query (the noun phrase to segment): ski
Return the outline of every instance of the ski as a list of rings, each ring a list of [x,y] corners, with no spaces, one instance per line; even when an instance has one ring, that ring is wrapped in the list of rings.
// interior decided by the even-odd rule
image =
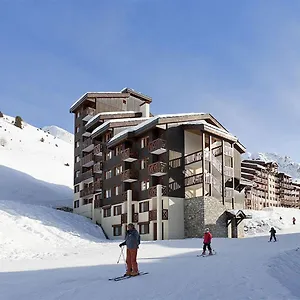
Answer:
[[[206,254],[202,255],[204,254],[197,255],[197,257],[204,257],[213,256],[217,254],[216,251],[213,250],[213,254]]]
[[[135,276],[129,276],[125,275],[112,278],[109,278],[109,281],[120,281],[126,279],[128,279],[134,277],[138,277],[143,275],[150,274],[147,272],[140,272],[139,275]]]

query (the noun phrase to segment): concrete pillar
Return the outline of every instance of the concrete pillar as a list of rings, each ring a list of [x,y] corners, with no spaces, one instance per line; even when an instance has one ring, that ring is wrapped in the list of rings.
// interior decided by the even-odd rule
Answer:
[[[157,240],[162,240],[162,185],[157,185]]]
[[[132,190],[127,190],[127,224],[132,223]]]
[[[96,223],[95,216],[95,212],[94,208],[95,204],[94,201],[95,203],[95,196],[93,196],[93,199],[91,209],[92,222]]]

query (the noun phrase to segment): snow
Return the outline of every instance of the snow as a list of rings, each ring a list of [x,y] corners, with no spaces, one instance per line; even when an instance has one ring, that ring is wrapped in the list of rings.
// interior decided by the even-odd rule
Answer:
[[[293,161],[290,157],[286,156],[279,155],[278,153],[270,153],[268,152],[264,153],[258,152],[260,153],[252,153],[248,152],[244,155],[243,159],[247,159],[260,160],[267,162],[276,162],[278,165],[279,172],[285,173],[291,176],[294,180],[300,182],[300,164],[296,162]]]
[[[18,128],[12,124],[14,118],[5,115],[4,118],[0,118],[0,200],[9,200],[20,201],[24,203],[32,203],[59,206],[72,206],[73,196],[73,160],[74,146],[67,142],[27,123],[23,122],[23,129]],[[62,132],[59,130],[55,133]]]
[[[74,135],[71,133],[57,126],[53,125],[49,126],[46,126],[41,129],[47,132],[55,137],[60,139],[64,141],[73,145],[74,145]]]
[[[300,209],[288,208],[272,207],[274,208],[266,208],[262,210],[258,211],[254,210],[243,210],[244,213],[252,215],[252,219],[248,219],[244,221],[245,228],[245,232],[247,236],[269,235],[269,231],[271,227],[275,227],[277,234],[286,233],[295,233],[300,232]],[[292,220],[294,216],[296,219],[296,225],[293,225]],[[282,218],[280,221],[280,217]]]
[[[300,277],[299,266],[300,257],[299,240],[300,234],[290,234],[289,228],[285,227],[277,242],[268,243],[268,238],[263,236],[250,238],[238,239],[213,238],[212,245],[218,255],[205,258],[195,257],[200,253],[203,239],[195,239],[145,242],[143,238],[139,249],[138,260],[140,271],[149,271],[148,275],[117,282],[109,281],[108,278],[121,275],[125,272],[124,260],[117,263],[120,254],[119,241],[105,241],[100,228],[83,217],[40,206],[26,205],[10,201],[0,201],[0,261],[1,265],[0,278],[1,299],[14,300],[24,299],[39,300],[51,300],[62,299],[66,300],[99,299],[113,300],[125,299],[162,300],[199,299],[214,300],[267,299],[271,300],[300,299],[299,281]],[[287,209],[286,217],[295,213]]]

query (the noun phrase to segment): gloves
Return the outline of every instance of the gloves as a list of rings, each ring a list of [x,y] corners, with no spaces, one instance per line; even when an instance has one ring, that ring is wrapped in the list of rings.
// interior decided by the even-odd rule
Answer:
[[[126,245],[126,243],[124,242],[122,243],[121,244],[120,242],[119,247],[122,247]]]

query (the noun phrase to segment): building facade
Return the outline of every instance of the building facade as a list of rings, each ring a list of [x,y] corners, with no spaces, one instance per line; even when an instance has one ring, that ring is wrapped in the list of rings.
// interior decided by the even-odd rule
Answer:
[[[256,160],[242,160],[242,177],[252,182],[252,185],[245,188],[245,207],[248,209],[260,210],[266,207],[291,207],[300,208],[300,185],[292,182],[292,178],[288,175],[278,171],[278,165],[274,162],[267,162]]]
[[[101,225],[108,238],[118,238],[124,237],[127,223],[135,223],[144,240],[169,239],[202,236],[205,227],[210,227],[215,236],[228,236],[237,237],[243,230],[242,226],[238,226],[245,216],[239,210],[244,208],[244,189],[247,185],[241,177],[241,154],[245,152],[245,147],[210,114],[197,113],[151,116],[150,111],[151,98],[127,88],[120,92],[114,93],[87,93],[74,103],[70,110],[75,116],[74,211],[91,219]]]

